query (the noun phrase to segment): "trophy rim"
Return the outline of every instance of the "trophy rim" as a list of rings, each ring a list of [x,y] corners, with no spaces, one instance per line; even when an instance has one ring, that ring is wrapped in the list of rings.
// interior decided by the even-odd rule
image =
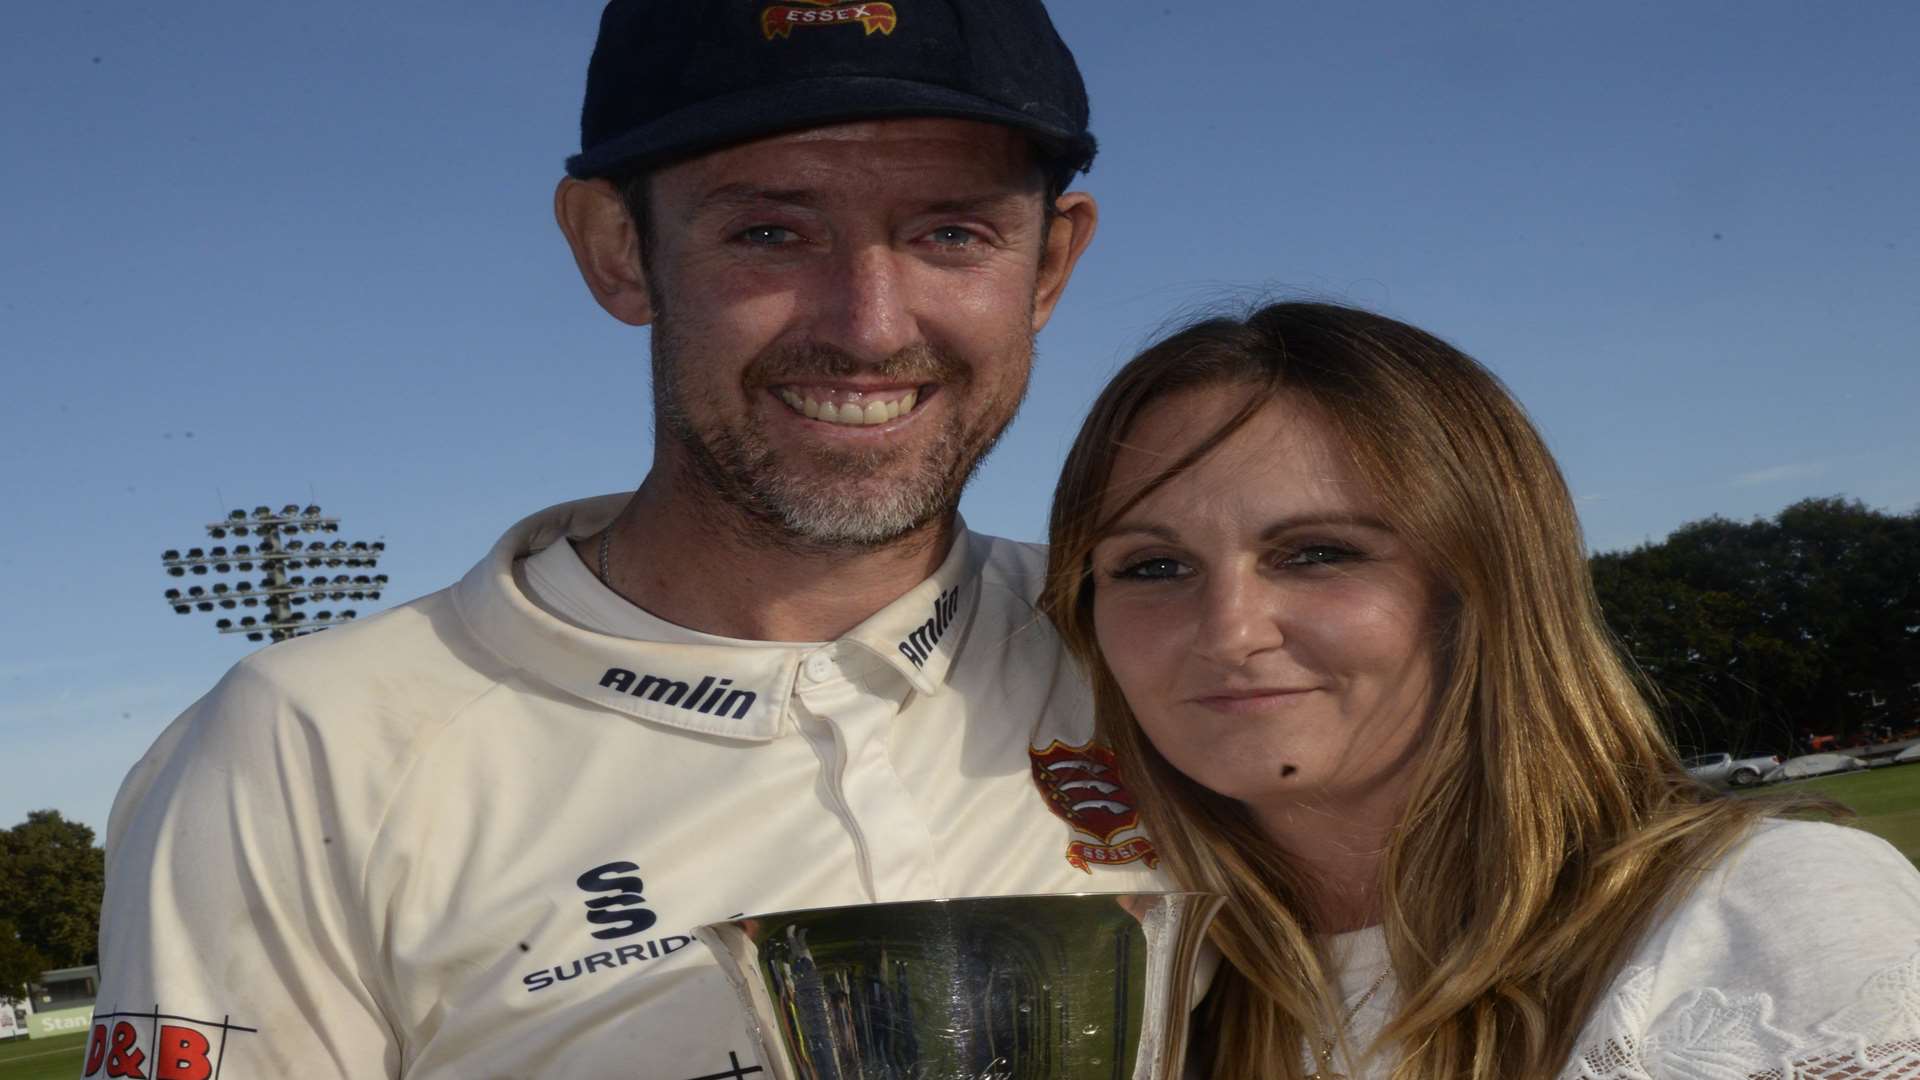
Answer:
[[[1071,893],[1052,892],[972,895],[825,905],[755,912],[701,924],[694,929],[701,930],[718,927],[732,927],[753,920],[779,919],[826,912],[841,912],[858,908],[891,909],[934,906],[993,900],[1112,898],[1132,897],[1153,899],[1182,898],[1225,901],[1224,894],[1202,890],[1145,890],[1103,891],[1091,890]]]

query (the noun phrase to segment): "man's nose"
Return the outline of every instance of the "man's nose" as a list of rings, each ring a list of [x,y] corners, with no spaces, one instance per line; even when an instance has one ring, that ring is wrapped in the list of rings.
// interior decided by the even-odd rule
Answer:
[[[910,259],[881,243],[849,248],[836,256],[829,274],[815,294],[816,313],[814,336],[820,344],[831,346],[862,361],[880,362],[919,342],[920,332],[910,304]]]
[[[1254,574],[1216,575],[1202,592],[1200,599],[1202,605],[1194,648],[1203,659],[1222,666],[1239,666],[1258,653],[1281,646],[1285,642],[1281,596]]]

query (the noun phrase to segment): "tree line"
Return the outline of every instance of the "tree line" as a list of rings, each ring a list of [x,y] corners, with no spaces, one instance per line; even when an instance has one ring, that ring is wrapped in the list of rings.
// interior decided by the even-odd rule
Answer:
[[[43,971],[95,963],[97,930],[104,883],[104,851],[94,843],[94,831],[85,824],[67,820],[56,810],[30,811],[26,820],[0,834],[0,996],[18,996],[23,985],[37,980]]]
[[[1838,496],[1798,501],[1772,518],[1740,522],[1714,516],[1682,526],[1663,541],[1591,558],[1592,575],[1607,621],[1643,677],[1675,742],[1686,752],[1804,753],[1817,737],[1834,736],[1839,745],[1898,736],[1920,724],[1920,511],[1893,515]]]

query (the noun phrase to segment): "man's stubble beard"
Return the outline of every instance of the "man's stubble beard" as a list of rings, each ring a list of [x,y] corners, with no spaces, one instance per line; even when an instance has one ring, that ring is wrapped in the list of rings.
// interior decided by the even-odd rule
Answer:
[[[652,328],[651,362],[659,436],[676,442],[693,480],[705,485],[729,508],[743,540],[805,554],[864,551],[886,546],[955,511],[966,483],[997,442],[1025,395],[1034,352],[1031,334],[1017,346],[1026,352],[1017,390],[998,401],[971,401],[971,409],[949,407],[931,444],[839,452],[821,449],[806,454],[806,464],[797,470],[790,459],[797,451],[778,452],[751,422],[702,430],[696,415],[726,416],[721,401],[690,402],[678,373],[691,361],[673,319],[660,311]],[[930,346],[920,344],[876,364],[864,364],[834,349],[774,348],[754,358],[741,378],[749,394],[775,384],[838,379],[857,373],[941,386],[940,395],[959,392],[974,380],[965,364]],[[917,458],[905,471],[896,471],[902,459]],[[738,392],[739,387],[721,387],[719,393]],[[874,477],[897,477],[877,484]]]

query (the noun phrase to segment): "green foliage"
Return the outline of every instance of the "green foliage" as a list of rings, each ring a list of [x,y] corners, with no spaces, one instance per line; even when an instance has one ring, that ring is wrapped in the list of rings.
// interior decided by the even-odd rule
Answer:
[[[29,981],[37,980],[41,972],[50,969],[45,957],[21,939],[17,929],[11,921],[0,918],[0,997],[23,997],[23,989]]]
[[[1797,502],[1772,519],[1739,523],[1716,517],[1687,524],[1659,543],[1593,557],[1591,570],[1607,619],[1653,690],[1676,741],[1684,749],[1793,753],[1809,733],[1841,735],[1909,727],[1920,715],[1920,513],[1890,515],[1838,497]]]
[[[93,830],[84,824],[65,820],[57,810],[30,811],[27,820],[0,834],[0,920],[0,963],[15,964],[26,962],[19,950],[38,955],[41,969],[83,965],[95,962],[98,924],[104,889],[104,852],[93,843]]]

